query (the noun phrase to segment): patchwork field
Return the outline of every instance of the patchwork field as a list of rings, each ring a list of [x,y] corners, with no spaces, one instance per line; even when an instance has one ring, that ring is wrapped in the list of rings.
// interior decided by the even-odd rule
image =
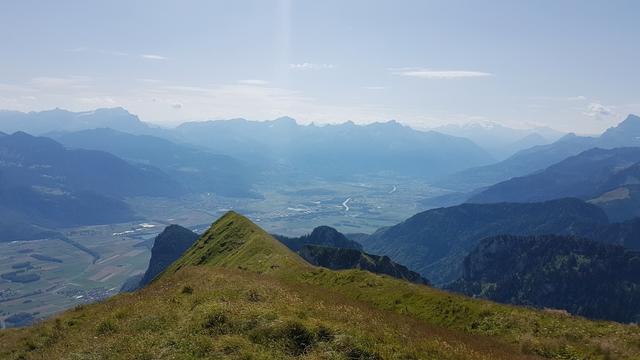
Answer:
[[[98,259],[71,243],[56,239],[0,243],[0,274],[16,272],[21,275],[27,275],[35,281],[24,282],[0,278],[0,318],[4,320],[14,314],[25,312],[36,318],[44,317],[81,303],[91,302],[105,298],[117,293],[121,285],[128,277],[144,271],[150,255],[149,248],[142,246],[135,246],[147,238],[151,238],[162,229],[161,225],[156,226],[124,235],[112,235],[135,226],[130,223],[116,225],[88,227],[69,230],[65,233],[69,238],[99,255]],[[2,326],[16,325],[3,320]]]

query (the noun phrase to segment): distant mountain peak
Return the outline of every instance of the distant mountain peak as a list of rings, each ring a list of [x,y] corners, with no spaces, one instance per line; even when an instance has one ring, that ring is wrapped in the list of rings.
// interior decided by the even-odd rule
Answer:
[[[632,127],[636,129],[640,127],[640,117],[636,115],[632,114],[629,114],[622,122],[618,124],[615,128],[625,128]]]
[[[280,117],[275,119],[272,121],[274,124],[281,125],[295,126],[298,125],[296,120],[293,118],[286,116],[282,117]]]
[[[637,146],[640,142],[640,117],[632,114],[629,114],[626,119],[621,122],[616,126],[608,128],[600,137],[600,141],[604,147],[618,147],[622,145],[627,146]]]
[[[394,119],[392,119],[385,122],[383,122],[381,123],[388,126],[401,127],[405,127],[405,125],[404,125],[398,121]]]
[[[563,136],[557,141],[559,142],[574,139],[578,137],[577,133],[571,132]]]

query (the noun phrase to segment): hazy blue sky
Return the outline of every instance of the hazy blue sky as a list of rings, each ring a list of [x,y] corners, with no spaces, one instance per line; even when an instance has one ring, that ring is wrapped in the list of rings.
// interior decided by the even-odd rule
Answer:
[[[478,121],[494,121],[513,126],[547,125],[563,130],[594,132],[612,125],[631,112],[640,113],[640,1],[492,1],[267,1],[113,1],[1,1],[0,5],[0,109],[39,110],[57,107],[80,110],[121,105],[148,121],[169,123],[187,120],[239,117],[264,120],[288,114],[302,122],[368,122],[393,119],[419,127]]]

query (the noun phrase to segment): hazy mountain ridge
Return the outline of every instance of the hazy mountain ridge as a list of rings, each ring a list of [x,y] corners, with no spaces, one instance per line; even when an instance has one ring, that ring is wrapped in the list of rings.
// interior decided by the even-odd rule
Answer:
[[[7,133],[11,133],[21,131],[36,135],[45,135],[51,132],[70,132],[90,129],[103,128],[110,128],[121,131],[138,134],[149,134],[162,131],[142,121],[135,115],[120,107],[114,108],[101,108],[91,111],[77,112],[73,112],[61,109],[56,109],[44,111],[27,113],[15,111],[0,110],[0,130]]]
[[[18,132],[11,135],[0,137],[0,196],[2,200],[0,207],[4,218],[8,220],[13,230],[4,234],[22,235],[17,238],[40,236],[40,231],[34,231],[34,227],[53,228],[79,225],[113,223],[133,220],[135,216],[129,207],[120,199],[124,197],[140,195],[173,196],[180,194],[182,190],[180,186],[157,169],[147,166],[134,166],[110,154],[98,151],[80,150],[69,150],[53,140],[42,137],[34,137],[23,132]],[[14,239],[2,237],[6,241]]]
[[[492,159],[484,150],[467,139],[446,135],[432,131],[426,132],[418,131],[393,121],[366,125],[357,125],[351,122],[335,125],[316,126],[312,125],[298,125],[292,118],[281,118],[276,120],[258,122],[241,119],[184,123],[174,130],[183,140],[266,167],[300,171],[308,175],[324,177],[347,177],[359,174],[385,172],[408,176],[432,177],[483,163],[489,163]]]
[[[634,195],[633,188],[640,184],[640,147],[628,147],[605,150],[597,148],[585,151],[575,156],[570,157],[539,172],[526,176],[514,178],[494,185],[471,197],[467,202],[480,203],[505,202],[530,202],[543,201],[565,197],[578,197],[586,200],[599,198],[594,203],[603,205],[606,210],[606,204],[613,201],[628,203],[632,205],[640,201]],[[613,217],[617,220],[625,220],[637,215],[639,211],[630,209],[625,215],[618,213]],[[615,196],[612,192],[617,192],[619,196]],[[608,197],[602,194],[610,193]]]
[[[493,159],[485,150],[468,139],[444,134],[434,131],[418,131],[394,121],[364,125],[357,125],[351,122],[335,125],[298,125],[294,119],[285,117],[269,121],[252,121],[240,119],[185,122],[173,129],[158,128],[142,121],[121,107],[76,113],[58,109],[47,111],[26,113],[5,111],[0,114],[0,130],[11,131],[21,130],[40,135],[48,135],[65,141],[65,133],[106,128],[137,135],[152,135],[176,142],[188,143],[245,161],[256,171],[262,171],[264,175],[277,178],[295,175],[329,178],[342,178],[357,175],[381,173],[403,176],[416,176],[428,178],[441,177],[467,168],[491,163]],[[89,139],[83,140],[66,138],[69,144],[109,150],[125,158],[132,158],[123,149],[102,143],[91,144]]]
[[[573,314],[594,318],[628,322],[637,322],[640,316],[640,253],[628,251],[621,247],[575,238],[551,235],[530,237],[500,236],[484,239],[465,257],[463,277],[447,288],[461,292],[469,296],[476,296],[501,302],[542,308],[563,309]]]
[[[163,138],[149,135],[134,135],[107,128],[102,128],[68,133],[59,133],[54,138],[69,147],[98,150],[108,152],[134,163],[139,163],[151,165],[160,169],[184,185],[191,192],[211,192],[223,195],[243,197],[248,196],[257,196],[251,190],[251,184],[257,177],[256,171],[239,161],[229,156],[217,154],[188,145],[175,143]]]
[[[552,144],[535,146],[529,149],[523,150],[504,160],[495,164],[467,169],[453,175],[444,177],[436,182],[440,186],[455,190],[467,191],[488,186],[516,177],[527,175],[546,168],[571,156],[576,155],[591,148],[600,147],[607,149],[621,147],[640,146],[640,117],[631,114],[623,121],[614,127],[610,128],[598,137],[588,137],[571,134],[566,135]]]
[[[527,129],[522,129],[512,128],[493,122],[484,122],[480,123],[472,123],[460,125],[452,124],[436,127],[431,130],[454,136],[467,138],[474,142],[488,151],[495,157],[500,160],[505,158],[519,151],[538,145],[545,145],[561,138],[564,134],[548,127],[535,127]]]

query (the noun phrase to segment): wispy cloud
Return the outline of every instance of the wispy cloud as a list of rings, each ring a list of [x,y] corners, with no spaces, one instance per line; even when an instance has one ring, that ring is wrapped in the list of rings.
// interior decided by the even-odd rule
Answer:
[[[311,63],[306,62],[302,63],[294,63],[290,64],[290,68],[294,69],[307,70],[329,69],[333,69],[335,67],[333,64],[317,63]]]
[[[247,85],[257,85],[259,86],[266,85],[270,84],[268,82],[264,80],[254,79],[247,79],[243,80],[238,80],[239,85],[240,84]]]
[[[587,109],[584,114],[591,117],[601,118],[605,118],[611,116],[615,114],[614,110],[611,106],[607,106],[602,104],[598,102],[593,102],[587,105]]]
[[[448,79],[471,78],[476,78],[493,76],[493,74],[487,72],[464,70],[436,70],[420,68],[393,68],[395,69],[390,69],[393,75],[408,77],[413,77],[427,79]]]
[[[156,54],[142,54],[141,57],[145,59],[156,60],[165,60],[169,59],[167,57]]]

